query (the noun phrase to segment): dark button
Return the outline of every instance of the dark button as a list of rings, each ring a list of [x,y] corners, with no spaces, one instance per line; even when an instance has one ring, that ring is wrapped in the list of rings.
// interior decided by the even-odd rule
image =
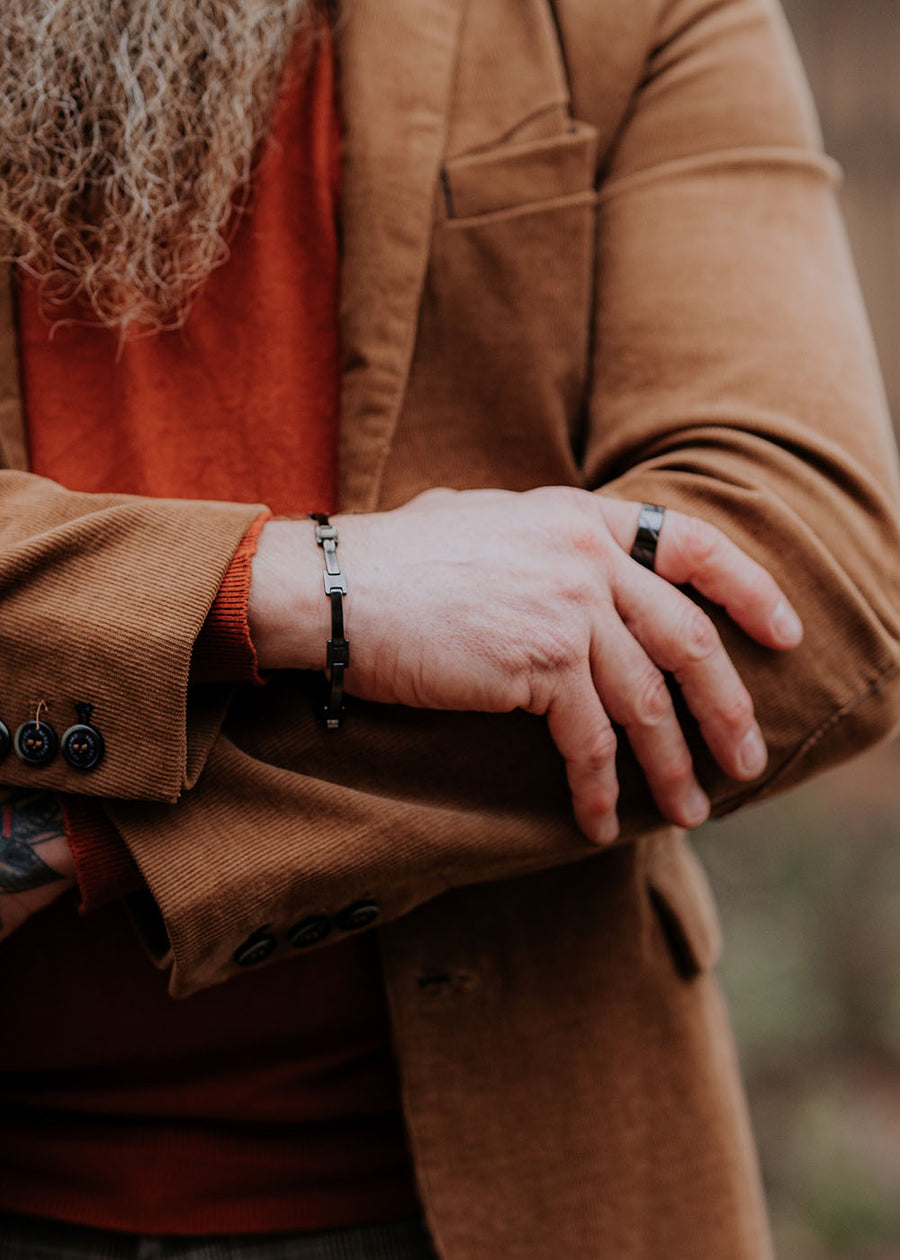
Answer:
[[[234,953],[233,960],[240,967],[250,967],[262,962],[269,957],[276,948],[277,942],[275,937],[265,928],[261,928],[250,936]]]
[[[336,923],[341,930],[348,932],[361,930],[371,925],[380,916],[380,908],[378,904],[372,901],[361,901],[352,904],[341,911],[336,917]]]
[[[68,728],[62,738],[62,755],[69,765],[80,771],[87,771],[96,767],[103,758],[105,748],[102,736],[95,727],[79,723]]]
[[[7,755],[12,745],[12,738],[8,727],[0,720],[0,760]]]
[[[15,734],[14,745],[16,753],[25,764],[37,767],[45,765],[52,761],[58,749],[58,738],[52,726],[45,722],[31,721],[21,724]]]
[[[290,943],[294,948],[303,949],[317,945],[329,935],[332,929],[332,921],[326,916],[310,916],[298,922],[290,931],[288,937]]]

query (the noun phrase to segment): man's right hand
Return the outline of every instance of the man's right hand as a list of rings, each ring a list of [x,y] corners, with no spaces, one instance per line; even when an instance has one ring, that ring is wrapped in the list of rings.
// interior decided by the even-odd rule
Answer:
[[[344,603],[352,659],[344,680],[348,693],[373,701],[436,709],[506,712],[517,708],[546,716],[552,737],[566,761],[576,820],[590,841],[609,844],[618,835],[615,722],[624,729],[662,814],[676,824],[695,828],[708,816],[709,803],[694,775],[692,762],[663,674],[674,676],[716,761],[733,778],[748,781],[762,774],[767,755],[749,697],[708,616],[673,584],[687,583],[724,608],[747,633],[772,650],[792,648],[803,634],[798,620],[772,577],[712,527],[680,513],[667,513],[653,574],[628,556],[641,506],[561,486],[524,492],[431,490],[392,512],[336,516],[340,559],[351,590]],[[249,621],[261,668],[322,668],[330,616],[310,521],[272,521],[264,529],[253,565]]]

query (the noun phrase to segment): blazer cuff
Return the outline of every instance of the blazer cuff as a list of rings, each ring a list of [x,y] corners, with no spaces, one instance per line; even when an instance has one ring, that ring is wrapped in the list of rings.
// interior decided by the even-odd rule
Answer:
[[[194,645],[191,663],[190,680],[192,684],[215,682],[244,683],[260,686],[266,681],[259,675],[257,654],[251,638],[248,620],[248,603],[252,572],[252,562],[263,527],[272,517],[272,512],[264,511],[256,518],[240,542]]]

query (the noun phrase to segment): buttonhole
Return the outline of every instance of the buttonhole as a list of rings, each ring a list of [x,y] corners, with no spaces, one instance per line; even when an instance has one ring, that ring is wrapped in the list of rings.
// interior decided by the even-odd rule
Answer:
[[[442,167],[440,171],[440,180],[445,206],[446,212],[448,219],[452,219],[456,218],[452,190],[446,169]]]
[[[430,972],[418,977],[417,983],[419,991],[425,994],[461,993],[469,991],[478,986],[478,976],[472,972],[462,970],[455,972],[446,971],[440,972]]]

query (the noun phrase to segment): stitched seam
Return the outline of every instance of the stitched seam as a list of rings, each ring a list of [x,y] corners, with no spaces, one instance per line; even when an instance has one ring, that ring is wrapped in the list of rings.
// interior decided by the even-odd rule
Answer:
[[[886,685],[900,675],[900,665],[895,665],[874,679],[864,691],[855,695],[831,714],[815,731],[810,734],[776,771],[748,795],[742,793],[733,796],[723,803],[721,812],[724,813],[755,800],[773,788],[777,788],[779,781],[833,729],[844,719],[849,716],[864,703],[883,690]]]
[[[803,170],[806,174],[823,176],[836,187],[842,182],[842,171],[839,165],[831,159],[804,149],[778,146],[761,146],[747,149],[726,149],[711,153],[694,155],[670,160],[629,174],[609,179],[600,189],[600,201],[605,201],[636,188],[670,177],[719,168],[758,166],[762,168],[773,165]]]
[[[581,205],[594,205],[596,201],[596,193],[591,190],[587,190],[524,204],[447,220],[443,224],[444,229],[451,231],[475,225],[488,224],[495,221],[522,217],[530,214],[557,209],[565,209]]]
[[[548,101],[517,121],[504,132],[477,146],[448,154],[444,160],[448,163],[477,156],[483,153],[489,153],[494,148],[512,141],[516,134],[529,124],[562,107],[568,107],[569,101],[566,96],[562,95]]]
[[[798,758],[806,754],[833,728],[842,720],[851,714],[866,701],[881,692],[887,683],[900,675],[900,666],[894,665],[891,669],[878,677],[863,692],[858,694],[850,701],[840,708],[813,733],[789,760],[782,769],[782,773]]]

